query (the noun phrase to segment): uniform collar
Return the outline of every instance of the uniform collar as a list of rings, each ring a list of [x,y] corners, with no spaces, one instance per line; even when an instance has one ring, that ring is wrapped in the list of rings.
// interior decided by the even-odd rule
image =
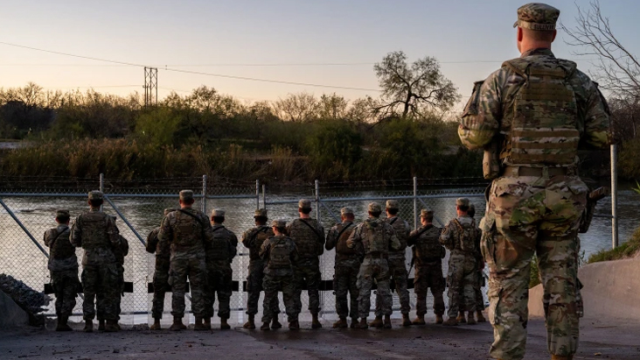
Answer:
[[[63,232],[70,227],[67,226],[69,225],[63,224],[59,224],[57,228],[58,231]]]
[[[522,52],[521,58],[523,58],[529,56],[541,56],[539,55],[547,56],[551,56],[555,58],[555,57],[551,49],[547,48],[537,48],[535,49],[529,50],[523,53]]]

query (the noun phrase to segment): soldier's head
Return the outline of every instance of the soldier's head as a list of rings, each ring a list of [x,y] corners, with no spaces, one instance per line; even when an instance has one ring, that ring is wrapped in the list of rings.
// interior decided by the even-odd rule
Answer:
[[[343,222],[346,221],[353,221],[354,219],[354,215],[353,210],[347,207],[345,207],[341,209],[341,219]]]
[[[463,216],[468,215],[469,206],[470,202],[467,198],[458,198],[456,201],[456,207],[457,215],[459,216]]]
[[[387,200],[386,203],[386,210],[387,216],[392,217],[397,215],[399,211],[399,202],[396,200]]]
[[[368,213],[370,218],[379,218],[382,212],[382,208],[380,204],[373,202],[368,204]]]
[[[517,13],[517,20],[514,25],[517,29],[517,44],[518,48],[521,53],[538,48],[550,48],[557,35],[556,27],[556,23],[560,13],[558,9],[543,3],[529,3],[518,8]]]
[[[88,194],[88,204],[93,208],[99,208],[103,203],[103,194],[101,191],[95,190],[94,191],[90,191]]]
[[[225,220],[225,211],[221,209],[213,209],[211,215],[211,222],[214,224],[222,224]]]
[[[194,195],[192,190],[181,190],[179,194],[179,201],[182,208],[189,208],[193,205],[195,201],[194,199]]]
[[[257,225],[264,225],[267,223],[268,219],[267,210],[265,209],[257,209],[254,214],[254,218],[256,226]]]
[[[469,216],[473,218],[475,215],[475,206],[474,204],[470,204],[469,207],[467,214]]]
[[[424,226],[432,224],[433,218],[433,211],[429,209],[422,209],[420,215],[421,224]]]
[[[308,217],[312,210],[311,205],[311,201],[307,199],[303,199],[299,200],[299,206],[298,210],[302,218]]]
[[[272,229],[275,235],[282,235],[286,233],[286,221],[281,219],[279,220],[273,220],[271,226],[272,224]]]
[[[68,225],[70,221],[70,212],[67,210],[62,210],[62,209],[56,211],[56,217],[55,219],[57,223],[62,224]]]

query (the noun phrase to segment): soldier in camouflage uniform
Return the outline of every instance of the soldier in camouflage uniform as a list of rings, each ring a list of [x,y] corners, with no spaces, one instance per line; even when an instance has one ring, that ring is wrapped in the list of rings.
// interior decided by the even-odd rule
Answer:
[[[312,209],[310,200],[302,199],[299,202],[299,210],[300,218],[293,221],[287,226],[287,232],[296,245],[300,259],[295,270],[295,275],[299,284],[296,288],[296,294],[294,298],[299,313],[302,307],[301,298],[301,289],[305,284],[308,290],[309,302],[309,307],[312,317],[312,329],[318,329],[322,327],[319,321],[318,316],[320,309],[319,288],[321,280],[321,272],[319,266],[319,256],[323,254],[324,248],[325,235],[323,226],[316,219],[312,219],[309,215]]]
[[[477,254],[475,245],[479,234],[474,220],[468,216],[469,200],[465,198],[458,198],[456,204],[457,218],[452,220],[447,224],[440,237],[440,242],[450,250],[448,274],[449,296],[448,318],[443,325],[450,326],[458,325],[457,315],[459,311],[468,311],[469,317],[467,324],[472,325],[476,324],[473,314],[475,310],[475,298],[477,260]]]
[[[170,263],[170,243],[166,242],[160,246],[158,235],[160,228],[159,226],[148,234],[146,245],[146,251],[151,254],[155,253],[155,268],[153,278],[153,283],[154,293],[152,303],[152,316],[154,320],[154,324],[149,328],[152,330],[161,330],[160,320],[164,311],[164,301],[166,292],[170,289],[168,282]],[[164,209],[164,218],[171,212],[175,209]]]
[[[55,219],[58,224],[56,228],[47,230],[44,234],[44,244],[50,248],[50,255],[48,263],[48,269],[50,270],[51,280],[56,298],[55,306],[57,318],[57,322],[56,331],[70,331],[72,330],[67,323],[72,311],[76,304],[76,298],[79,287],[78,272],[78,263],[75,251],[75,247],[69,242],[70,230],[69,226],[70,215],[68,210],[57,210]]]
[[[480,248],[481,236],[478,239],[476,246],[476,256],[478,264],[476,277],[477,283],[475,288],[476,310],[476,319],[478,323],[485,323],[486,320],[482,312],[485,308],[485,303],[483,294],[481,289],[485,286],[484,275],[483,270],[485,265],[484,260],[482,256]],[[470,204],[468,214],[471,218],[475,218],[475,208],[474,204]],[[459,318],[464,319],[464,312],[460,312]],[[477,229],[478,233],[481,234],[481,230]]]
[[[82,280],[84,294],[83,313],[85,324],[84,332],[93,332],[93,320],[96,314],[96,310],[94,304],[97,294],[101,293],[100,309],[106,321],[105,331],[109,332],[118,331],[118,302],[121,292],[119,281],[118,263],[114,250],[120,246],[120,240],[119,231],[112,218],[100,210],[103,200],[103,194],[99,191],[90,191],[88,201],[91,210],[80,215],[76,219],[71,232],[71,243],[75,246],[84,248]]]
[[[118,265],[118,287],[120,290],[120,295],[117,300],[117,306],[118,320],[120,320],[121,306],[121,301],[124,294],[124,258],[128,255],[129,249],[128,241],[121,235],[119,235],[120,240],[119,245],[113,249]],[[97,292],[96,299],[97,317],[99,324],[98,330],[105,331],[104,306],[104,297],[102,292]],[[115,224],[117,217],[115,216],[111,216]],[[117,325],[119,330],[121,326]]]
[[[407,221],[401,218],[397,215],[399,211],[399,204],[397,200],[388,200],[386,203],[386,212],[387,218],[384,220],[394,228],[397,237],[401,244],[401,248],[397,250],[390,250],[388,261],[391,278],[395,284],[401,307],[401,311],[403,318],[403,327],[411,326],[412,323],[409,317],[409,313],[411,308],[409,293],[407,287],[407,283],[408,275],[406,265],[406,254],[407,242],[411,229]],[[379,328],[383,326],[380,303],[376,300],[376,319],[369,325]]]
[[[365,256],[358,275],[357,285],[359,290],[358,305],[359,314],[361,318],[357,328],[364,329],[368,328],[367,318],[370,311],[371,290],[375,280],[377,284],[376,300],[381,304],[381,310],[385,317],[383,327],[391,329],[392,298],[390,290],[390,277],[388,259],[389,250],[398,250],[401,246],[393,227],[379,218],[382,212],[380,204],[370,203],[368,207],[369,218],[355,228],[347,241],[347,247],[354,248],[361,243]]]
[[[413,322],[414,325],[425,325],[424,317],[427,312],[427,291],[429,287],[434,298],[433,310],[436,316],[436,324],[442,324],[443,320],[442,316],[445,310],[445,306],[443,298],[443,293],[445,289],[445,280],[442,273],[442,260],[446,254],[446,250],[439,241],[441,233],[441,228],[437,227],[432,224],[433,218],[433,211],[424,209],[420,213],[421,227],[411,232],[408,241],[408,245],[413,247],[413,259],[415,266],[415,272],[414,287],[417,299],[416,308],[417,317]]]
[[[223,225],[225,218],[225,212],[220,209],[213,209],[211,216],[211,220],[213,237],[213,241],[205,246],[208,282],[206,311],[205,320],[205,327],[211,329],[211,324],[210,320],[213,315],[213,309],[215,301],[215,297],[217,292],[219,302],[218,309],[218,316],[221,320],[221,330],[229,330],[228,320],[230,316],[230,300],[232,293],[232,271],[231,264],[237,252],[238,237]]]
[[[170,245],[171,251],[169,282],[172,288],[172,313],[174,320],[170,330],[177,331],[186,329],[182,322],[185,309],[185,303],[184,299],[188,277],[190,285],[192,310],[195,317],[194,331],[207,330],[202,321],[206,315],[206,303],[207,269],[206,264],[205,247],[213,241],[213,233],[207,215],[193,208],[194,199],[192,190],[182,190],[180,194],[180,209],[170,213],[164,218],[158,235],[160,248]]]
[[[341,218],[342,222],[332,227],[327,234],[325,246],[326,250],[336,249],[335,262],[335,271],[333,285],[336,298],[336,311],[340,320],[333,324],[333,328],[348,328],[346,317],[348,316],[352,317],[351,328],[356,328],[358,315],[358,297],[357,278],[363,254],[362,247],[354,248],[348,248],[346,242],[355,228],[353,211],[349,208],[341,208]],[[349,294],[351,306],[349,308],[347,294]]]
[[[279,288],[283,293],[283,298],[288,318],[289,326],[289,330],[299,330],[298,316],[300,311],[295,301],[297,282],[294,273],[299,259],[296,245],[292,239],[285,235],[286,229],[286,222],[283,220],[274,220],[272,223],[272,230],[275,235],[262,243],[260,251],[260,256],[263,260],[265,264],[263,286],[265,294],[263,304],[263,314],[261,330],[266,331],[270,330],[269,325],[276,313],[279,309],[273,305],[277,305],[273,298],[277,297]]]
[[[577,175],[578,147],[605,148],[609,143],[610,117],[606,102],[596,86],[573,62],[556,58],[550,49],[556,35],[555,27],[560,11],[548,5],[533,3],[518,8],[517,43],[522,57],[507,61],[484,81],[476,83],[473,93],[465,109],[458,132],[463,144],[470,149],[486,148],[486,178],[495,178],[488,192],[487,212],[479,227],[483,230],[482,251],[490,271],[489,290],[490,309],[489,317],[494,329],[494,342],[489,353],[495,358],[520,359],[524,358],[526,344],[527,296],[531,260],[536,252],[545,296],[549,300],[546,322],[549,349],[553,359],[572,359],[578,345],[579,319],[577,312],[577,234],[581,216],[586,207],[588,187]]]
[[[265,223],[268,221],[267,210],[263,209],[257,209],[254,215],[255,227],[245,232],[242,236],[242,242],[245,247],[249,249],[249,254],[250,260],[248,269],[247,288],[248,292],[247,307],[248,321],[242,326],[246,329],[255,329],[255,316],[258,312],[258,305],[260,294],[263,290],[262,284],[264,277],[264,262],[260,257],[259,253],[263,242],[268,239],[274,236],[272,228]],[[278,320],[278,314],[280,313],[279,306],[278,297],[274,296],[272,301],[274,302],[270,307],[272,309],[272,321],[271,328],[275,330],[282,327]]]

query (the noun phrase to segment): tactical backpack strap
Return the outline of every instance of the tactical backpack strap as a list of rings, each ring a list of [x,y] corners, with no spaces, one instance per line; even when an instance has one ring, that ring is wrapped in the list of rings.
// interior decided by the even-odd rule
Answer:
[[[353,223],[351,223],[346,226],[342,228],[342,229],[338,234],[336,238],[339,239],[340,239],[341,236],[347,229],[353,225]]]
[[[195,219],[197,223],[199,223],[201,226],[201,233],[202,239],[204,242],[205,236],[205,230],[206,226],[201,220],[198,216],[182,209],[178,209],[179,212],[187,215]]]
[[[50,244],[50,248],[53,248],[56,241],[64,234],[70,231],[70,229],[71,228],[67,227],[68,228],[56,235],[56,236],[52,242]],[[57,233],[57,228],[56,231]]]
[[[313,231],[316,235],[320,241],[324,241],[323,236],[320,236],[319,232],[311,225],[307,222],[302,219],[297,219],[299,220]]]
[[[398,217],[394,217],[390,222],[390,225],[392,225],[396,222],[394,221],[397,221]]]
[[[429,225],[427,226],[426,226],[416,234],[414,236],[415,239],[418,239],[420,236],[433,227],[433,225]]]

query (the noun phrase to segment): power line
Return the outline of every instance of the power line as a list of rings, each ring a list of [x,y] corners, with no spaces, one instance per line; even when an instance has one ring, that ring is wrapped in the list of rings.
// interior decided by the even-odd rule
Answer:
[[[118,64],[123,65],[139,67],[144,67],[144,65],[126,62],[114,60],[106,59],[99,58],[86,56],[73,54],[56,51],[48,50],[27,46],[10,43],[0,41],[0,44],[15,47],[27,49],[37,51],[43,52],[72,57],[79,58],[96,61],[106,62]]]
[[[50,89],[63,89],[82,88],[117,88],[138,87],[143,87],[143,85],[109,85],[97,86],[90,85],[86,86],[43,86],[43,88]]]

